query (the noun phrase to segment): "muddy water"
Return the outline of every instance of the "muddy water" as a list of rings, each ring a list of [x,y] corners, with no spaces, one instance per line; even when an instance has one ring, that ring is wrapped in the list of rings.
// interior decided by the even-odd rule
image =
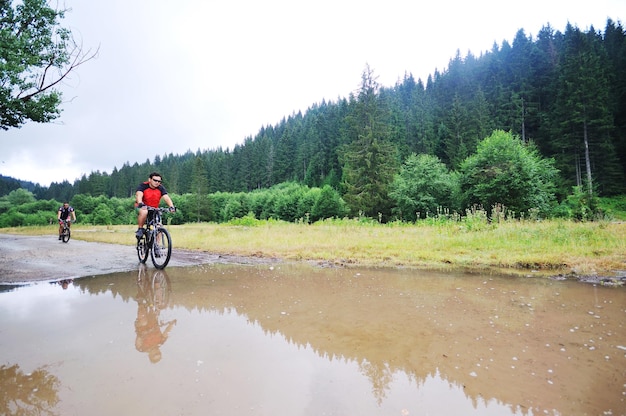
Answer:
[[[473,415],[626,415],[626,292],[621,288],[596,287],[579,283],[536,279],[414,271],[346,270],[310,268],[304,265],[252,266],[213,265],[188,268],[169,268],[163,273],[152,268],[76,280],[65,285],[45,283],[0,292],[0,414],[101,415]]]

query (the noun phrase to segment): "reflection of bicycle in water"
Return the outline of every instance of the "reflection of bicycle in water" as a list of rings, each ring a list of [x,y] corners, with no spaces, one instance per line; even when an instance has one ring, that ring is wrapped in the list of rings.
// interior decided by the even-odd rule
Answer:
[[[137,251],[139,260],[142,264],[147,261],[149,251],[154,265],[157,269],[164,269],[170,260],[172,249],[172,244],[171,237],[167,229],[162,226],[162,214],[170,210],[166,208],[156,208],[148,207],[148,220],[145,226],[142,237],[137,242]]]
[[[151,362],[156,363],[160,361],[161,357],[161,353],[160,348],[167,339],[171,330],[176,323],[176,320],[163,321],[160,317],[160,312],[168,306],[171,292],[171,288],[169,278],[164,270],[154,270],[150,277],[146,271],[146,266],[142,264],[139,269],[139,273],[137,282],[138,288],[137,300],[138,304],[137,317],[135,324],[136,337],[135,346],[138,351],[147,353]]]

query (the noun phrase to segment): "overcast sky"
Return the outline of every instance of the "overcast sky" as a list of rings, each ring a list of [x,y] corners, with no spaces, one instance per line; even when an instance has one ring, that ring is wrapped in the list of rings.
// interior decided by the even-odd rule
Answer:
[[[564,31],[567,21],[585,31],[591,26],[603,32],[608,18],[624,23],[625,0],[528,0],[522,1],[482,0],[419,1],[415,0],[319,0],[315,1],[281,0],[122,0],[94,1],[64,0],[70,11],[61,24],[70,28],[85,50],[100,48],[98,58],[79,67],[62,87],[64,100],[61,117],[50,124],[27,123],[23,128],[0,132],[0,174],[48,186],[52,182],[71,181],[97,170],[110,173],[114,168],[171,153],[232,147],[257,133],[262,126],[277,124],[283,118],[325,100],[334,101],[358,89],[365,64],[369,64],[381,85],[392,86],[407,73],[424,80],[437,69],[443,71],[458,49],[463,57],[470,51],[477,56],[506,40],[511,43],[519,28],[535,38],[541,27],[549,23],[555,30]]]

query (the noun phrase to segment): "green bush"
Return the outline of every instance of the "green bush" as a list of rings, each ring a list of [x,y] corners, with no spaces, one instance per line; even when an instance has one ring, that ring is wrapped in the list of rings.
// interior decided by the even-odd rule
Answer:
[[[599,200],[595,197],[579,186],[574,186],[572,192],[564,201],[563,200],[554,213],[558,217],[580,221],[589,221],[595,219],[600,215]]]
[[[0,214],[0,227],[4,228],[7,227],[16,227],[26,225],[25,223],[26,215],[17,211],[15,208],[10,210],[6,213]]]
[[[92,223],[96,225],[109,225],[113,224],[113,218],[115,217],[114,212],[110,207],[103,203],[100,203],[94,210],[91,219]]]
[[[251,212],[246,215],[242,217],[238,218],[234,218],[228,221],[228,225],[243,226],[250,227],[259,225],[263,222],[255,218],[254,213]]]
[[[51,223],[56,224],[56,214],[52,215],[49,211],[39,211],[35,213],[25,214],[23,225],[28,226],[41,226],[50,225]]]
[[[461,163],[460,170],[460,187],[465,209],[474,206],[481,206],[489,210],[500,203],[519,216],[527,215],[528,211],[532,209],[540,215],[548,216],[556,204],[555,192],[556,188],[555,182],[558,176],[558,171],[554,166],[553,159],[542,159],[536,147],[531,144],[525,144],[518,138],[507,132],[496,130],[493,134],[479,143],[476,152]]]
[[[393,210],[394,214],[405,220],[413,221],[433,215],[440,208],[456,210],[455,197],[458,193],[458,181],[457,176],[450,173],[445,165],[435,156],[423,154],[418,155],[412,154],[407,159],[401,168],[400,173],[395,176],[390,188],[389,195],[394,202],[396,206]]]
[[[337,191],[328,185],[324,185],[320,192],[318,198],[313,205],[311,212],[311,221],[315,222],[323,219],[332,218],[342,218],[348,214],[348,209],[345,202],[341,197]]]
[[[221,217],[222,221],[227,222],[233,219],[243,217],[248,214],[249,211],[246,206],[245,196],[240,193],[235,194],[231,194],[225,201],[226,202],[221,211]]]
[[[17,206],[20,212],[27,214],[33,214],[42,211],[46,211],[56,217],[57,210],[62,204],[54,200],[41,200],[39,201],[35,201],[22,204]]]
[[[618,220],[625,221],[626,219],[626,195],[620,195],[622,196],[606,197],[602,197],[598,198],[598,204],[601,210],[607,215]]]

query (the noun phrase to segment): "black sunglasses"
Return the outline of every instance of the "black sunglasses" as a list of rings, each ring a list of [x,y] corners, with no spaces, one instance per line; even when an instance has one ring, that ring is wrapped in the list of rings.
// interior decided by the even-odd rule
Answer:
[[[160,183],[162,183],[162,180],[152,179],[154,181]]]

